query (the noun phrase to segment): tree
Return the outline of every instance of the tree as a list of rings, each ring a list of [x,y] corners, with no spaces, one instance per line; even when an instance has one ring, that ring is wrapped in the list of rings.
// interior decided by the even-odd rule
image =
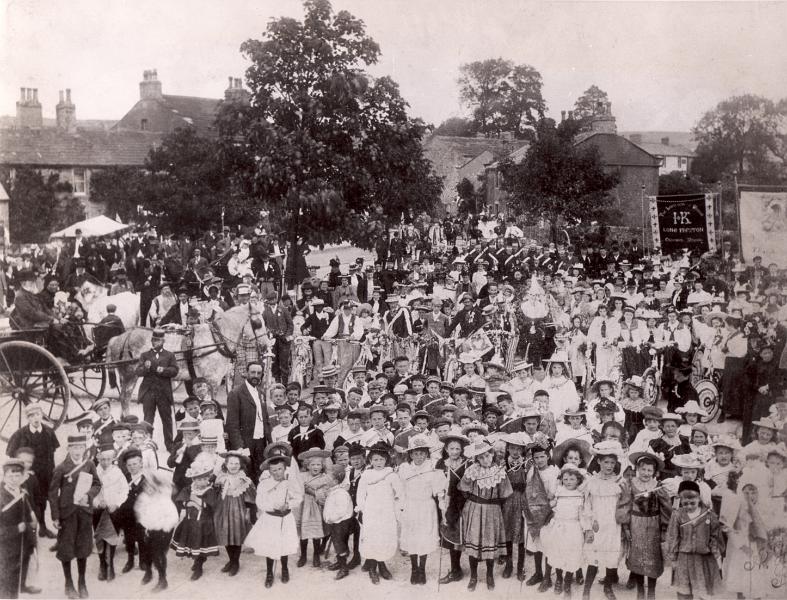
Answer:
[[[71,184],[67,182],[60,182],[57,173],[45,177],[38,171],[29,167],[15,169],[13,178],[9,169],[4,169],[0,178],[9,195],[9,231],[11,239],[17,243],[42,243],[47,241],[50,233],[84,219],[85,215],[84,208],[79,200],[74,198]]]
[[[233,193],[254,208],[270,210],[272,222],[289,235],[290,243],[297,252],[300,236],[305,243],[319,245],[349,240],[361,247],[372,248],[379,237],[400,220],[407,211],[432,213],[439,198],[442,181],[432,173],[430,164],[423,156],[420,140],[426,129],[422,122],[409,118],[397,85],[389,78],[372,79],[363,69],[377,62],[380,51],[378,46],[365,32],[364,23],[345,11],[334,13],[328,0],[306,0],[304,21],[284,17],[270,21],[261,39],[248,39],[240,48],[251,64],[246,73],[250,96],[249,101],[225,101],[220,108],[217,120],[221,159],[232,166]]]
[[[594,84],[593,84],[577,99],[574,105],[574,120],[586,120],[591,117],[604,113],[609,99],[607,93]]]
[[[711,184],[736,171],[738,178],[749,183],[769,183],[784,176],[784,163],[778,164],[777,156],[779,145],[779,111],[773,101],[760,96],[749,94],[730,98],[721,102],[712,110],[705,113],[692,131],[698,144],[692,170],[704,181]]]
[[[659,176],[658,195],[674,195],[700,193],[702,190],[702,184],[697,180],[691,178],[681,171],[674,171]]]
[[[103,205],[105,215],[111,218],[120,217],[123,222],[128,222],[138,217],[138,207],[143,206],[146,196],[147,174],[141,169],[134,167],[110,167],[93,173],[91,177],[91,199],[95,202]]]
[[[542,118],[547,107],[542,95],[543,80],[540,73],[533,67],[527,64],[515,65],[512,61],[498,58],[464,64],[460,68],[459,86],[461,100],[473,109],[473,120],[476,130],[487,135],[498,134],[504,131],[513,132],[516,137],[532,139],[534,128],[538,121]]]
[[[453,117],[444,121],[436,128],[434,132],[437,135],[465,137],[475,135],[475,127],[472,120],[457,117]]]
[[[504,160],[499,168],[503,176],[502,188],[510,194],[511,205],[517,213],[526,215],[534,220],[542,219],[550,223],[552,239],[556,240],[559,229],[567,222],[587,222],[608,215],[611,199],[608,193],[617,183],[617,176],[605,172],[596,148],[591,146],[580,150],[574,145],[571,130],[555,126],[553,121],[545,119],[539,125],[536,139],[529,149],[523,161],[517,164],[510,160]]]
[[[456,186],[456,191],[460,201],[458,209],[458,214],[463,215],[473,215],[478,213],[479,201],[479,194],[476,190],[472,182],[467,178],[463,178]]]

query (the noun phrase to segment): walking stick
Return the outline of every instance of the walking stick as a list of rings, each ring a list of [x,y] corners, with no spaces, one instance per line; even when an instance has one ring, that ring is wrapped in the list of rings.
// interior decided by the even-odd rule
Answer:
[[[441,540],[439,551],[438,570],[437,587],[437,591],[439,594],[441,585],[442,571],[443,543],[444,538],[442,532],[440,534],[440,542]]]

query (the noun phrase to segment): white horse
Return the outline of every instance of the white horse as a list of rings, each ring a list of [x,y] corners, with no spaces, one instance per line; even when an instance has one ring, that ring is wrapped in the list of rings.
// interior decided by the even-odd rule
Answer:
[[[82,285],[75,296],[85,310],[87,322],[94,325],[107,315],[106,306],[113,303],[116,307],[116,314],[121,320],[126,329],[136,327],[139,322],[139,310],[140,302],[138,293],[126,292],[110,296],[105,286],[86,281]]]
[[[234,356],[243,339],[257,339],[263,349],[271,343],[266,333],[258,312],[249,306],[240,306],[216,315],[213,324],[202,323],[192,326],[193,336],[187,345],[188,338],[180,331],[168,331],[165,335],[165,348],[176,353],[179,371],[175,379],[181,381],[192,379],[185,351],[190,347],[192,351],[192,364],[195,377],[204,377],[215,395],[223,378],[231,378]],[[128,413],[130,400],[137,380],[135,369],[141,354],[151,348],[152,329],[134,328],[112,338],[107,345],[107,367],[116,369],[118,377],[119,396],[123,415]]]

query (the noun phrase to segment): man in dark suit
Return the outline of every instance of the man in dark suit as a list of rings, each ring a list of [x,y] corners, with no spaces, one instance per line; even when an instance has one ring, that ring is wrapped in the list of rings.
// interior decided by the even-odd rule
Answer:
[[[139,391],[138,398],[143,407],[143,420],[148,423],[154,424],[155,414],[157,409],[161,420],[166,448],[168,452],[172,451],[173,443],[174,401],[172,391],[171,379],[177,375],[179,369],[174,354],[164,349],[164,331],[160,329],[155,329],[151,341],[152,348],[141,355],[139,363],[136,368],[136,374],[143,377]]]
[[[261,362],[248,362],[245,381],[233,389],[227,396],[227,418],[225,428],[228,438],[228,449],[233,450],[245,448],[249,450],[251,462],[251,476],[256,482],[259,476],[259,468],[264,459],[264,449],[271,439],[271,429],[265,399],[258,388],[263,376],[263,367]]]
[[[24,408],[28,424],[19,429],[10,437],[5,453],[10,457],[14,457],[19,449],[24,447],[31,448],[34,454],[32,469],[38,479],[40,494],[37,498],[38,504],[35,508],[38,515],[45,515],[50,483],[55,466],[54,457],[56,450],[60,445],[54,430],[50,427],[42,423],[43,417],[43,408],[37,403],[31,403]],[[40,537],[56,538],[55,534],[46,528],[46,522],[41,522],[39,532]]]
[[[169,309],[159,323],[162,326],[168,324],[172,324],[185,325],[187,321],[189,295],[189,291],[187,287],[183,286],[178,290],[178,302]]]
[[[277,292],[270,291],[266,297],[265,307],[263,311],[263,319],[268,333],[274,337],[275,343],[273,347],[274,357],[272,367],[272,373],[277,382],[288,384],[290,368],[290,351],[294,328],[292,318],[288,310],[284,310],[279,304]]]

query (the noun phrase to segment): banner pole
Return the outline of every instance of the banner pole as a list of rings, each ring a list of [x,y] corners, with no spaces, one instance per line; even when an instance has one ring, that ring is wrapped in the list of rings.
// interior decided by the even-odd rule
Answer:
[[[641,187],[641,212],[642,238],[642,242],[643,252],[647,250],[647,246],[645,233],[646,225],[645,197],[645,187],[644,183]]]
[[[740,260],[744,260],[742,244],[741,214],[740,209],[740,199],[739,188],[737,178],[737,171],[734,171],[733,174],[735,201],[736,212],[737,230],[737,244]]]
[[[718,194],[719,216],[719,239],[717,247],[720,249],[722,248],[724,240],[724,225],[723,202],[723,189],[721,181],[718,181]]]

